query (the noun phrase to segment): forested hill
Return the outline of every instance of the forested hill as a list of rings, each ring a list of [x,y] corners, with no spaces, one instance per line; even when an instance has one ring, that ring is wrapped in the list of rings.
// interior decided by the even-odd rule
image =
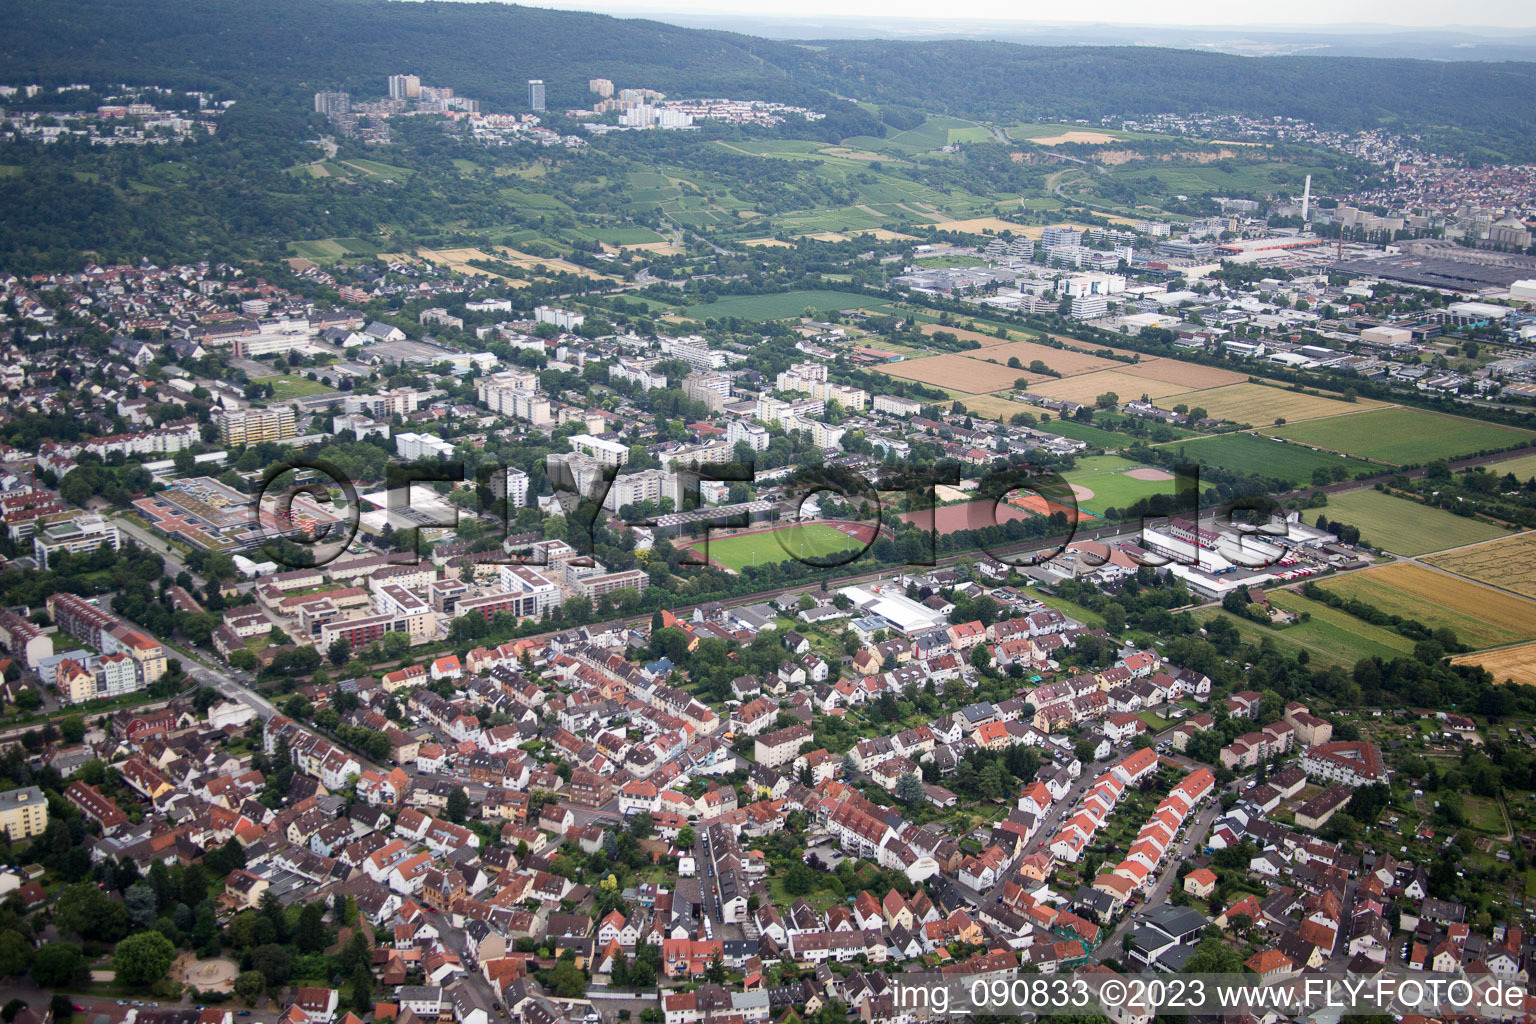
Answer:
[[[6,82],[121,81],[221,88],[233,94],[300,95],[322,88],[347,88],[362,96],[380,94],[387,74],[407,70],[505,110],[525,102],[527,78],[543,78],[554,110],[589,102],[586,81],[595,76],[687,95],[761,96],[829,106],[832,94],[949,114],[998,120],[1204,110],[1262,115],[1285,114],[1347,129],[1385,123],[1396,127],[1453,126],[1510,136],[1530,132],[1536,115],[1536,63],[1492,63],[1305,57],[1253,58],[1142,47],[1039,47],[984,41],[832,41],[813,46],[583,13],[542,10],[495,3],[403,3],[386,0],[145,0],[3,0],[0,60]]]

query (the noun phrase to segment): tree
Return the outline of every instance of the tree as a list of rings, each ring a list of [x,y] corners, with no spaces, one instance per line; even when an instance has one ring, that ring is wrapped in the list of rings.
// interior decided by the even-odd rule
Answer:
[[[256,948],[252,953],[251,958],[252,967],[261,973],[269,989],[280,986],[289,978],[292,968],[291,959],[286,949],[282,945],[268,944]]]
[[[924,798],[924,792],[921,777],[913,772],[906,772],[898,777],[895,789],[895,795],[899,801],[909,804],[916,804]]]
[[[650,812],[642,810],[629,819],[628,830],[637,839],[646,839],[654,832],[654,820]]]
[[[155,888],[147,881],[141,880],[132,884],[124,891],[123,898],[130,922],[133,927],[140,930],[146,930],[153,927],[158,915],[158,898]]]
[[[676,844],[679,849],[691,849],[695,843],[696,839],[695,832],[691,825],[686,825],[679,829],[676,840]]]
[[[815,871],[802,862],[796,861],[787,868],[784,875],[784,883],[785,891],[791,895],[804,895],[813,891],[816,885]]]
[[[73,934],[83,939],[101,942],[115,942],[124,937],[129,929],[128,913],[123,904],[111,899],[93,883],[85,882],[69,886],[60,894],[55,909],[54,920],[61,932]]]
[[[587,979],[585,975],[575,964],[573,960],[561,959],[549,973],[549,986],[558,997],[566,999],[579,998],[586,994]]]
[[[118,981],[134,987],[146,987],[163,979],[169,970],[175,955],[175,948],[169,939],[159,931],[144,931],[129,936],[118,943],[114,951],[113,966]]]
[[[240,973],[233,982],[234,991],[238,998],[248,1004],[254,1004],[261,995],[265,986],[265,979],[260,971],[252,970]]]
[[[28,938],[14,929],[9,929],[0,934],[0,977],[17,977],[25,973],[32,964],[34,953],[33,944]]]
[[[449,795],[446,805],[446,811],[450,820],[455,823],[461,824],[467,819],[470,809],[470,802],[466,792],[462,786],[457,788]]]
[[[351,658],[351,647],[346,639],[337,639],[327,648],[327,657],[334,666],[341,667]]]
[[[351,983],[351,1001],[354,1012],[360,1016],[367,1014],[373,1009],[372,999],[374,984],[374,978],[370,969],[366,966],[360,964],[353,971]]]
[[[301,952],[310,953],[322,952],[327,946],[327,936],[323,918],[324,914],[324,906],[322,902],[316,901],[305,904],[301,911],[295,938],[295,943]]]
[[[83,971],[86,962],[79,947],[68,942],[53,942],[45,945],[36,953],[31,966],[32,979],[41,987],[50,988],[69,986],[76,982]]]

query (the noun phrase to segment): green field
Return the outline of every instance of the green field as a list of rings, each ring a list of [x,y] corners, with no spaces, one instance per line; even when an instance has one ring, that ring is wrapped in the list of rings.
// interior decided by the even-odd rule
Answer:
[[[1525,455],[1510,460],[1487,464],[1488,471],[1502,476],[1507,473],[1513,473],[1522,483],[1536,476],[1536,455]]]
[[[1264,429],[1262,433],[1289,438],[1304,444],[1398,465],[1421,464],[1432,460],[1472,455],[1480,451],[1503,449],[1529,442],[1536,434],[1528,430],[1408,408],[1390,408]]]
[[[662,236],[650,228],[633,225],[626,226],[583,228],[571,232],[571,234],[589,241],[603,242],[612,245],[634,245],[662,241]]]
[[[1314,188],[1318,181],[1332,182],[1339,176],[1332,167],[1274,162],[1247,163],[1236,160],[1223,160],[1203,165],[1155,165],[1111,173],[1107,178],[1112,184],[1130,186],[1147,196],[1195,195],[1245,193],[1285,190],[1302,185],[1307,174],[1314,175]]]
[[[351,255],[366,256],[376,255],[379,250],[376,245],[358,237],[341,237],[337,238],[296,241],[289,243],[289,249],[296,255],[313,260],[332,260]]]
[[[266,380],[262,383],[270,383],[274,390],[274,400],[278,402],[320,394],[331,393],[333,389],[319,382],[297,377],[286,377]]]
[[[859,551],[863,545],[832,526],[820,523],[806,523],[785,529],[721,538],[709,538],[706,557],[737,572],[749,566],[773,564],[796,558],[824,561],[841,552]],[[701,540],[694,549],[705,555],[704,545]]]
[[[1504,536],[1508,532],[1494,525],[1427,506],[1372,489],[1356,489],[1329,496],[1328,506],[1316,511],[1330,520],[1357,526],[1363,539],[1374,545],[1397,554],[1415,556]]]
[[[1090,424],[1068,419],[1053,419],[1049,422],[1042,424],[1040,429],[1069,438],[1082,441],[1110,450],[1121,448],[1131,443],[1133,439],[1127,435],[1118,433]],[[1020,411],[1030,411],[1028,406],[1021,406]]]
[[[1191,461],[1231,471],[1283,480],[1295,485],[1310,484],[1314,470],[1321,468],[1331,471],[1340,468],[1350,477],[1363,473],[1379,472],[1381,468],[1353,458],[1313,450],[1300,445],[1283,443],[1256,434],[1243,432],[1220,435],[1182,442],[1173,447]]]
[[[726,296],[713,303],[702,303],[688,307],[684,315],[694,319],[736,317],[751,320],[769,320],[800,316],[803,310],[809,307],[820,311],[835,311],[851,308],[865,308],[878,301],[857,293],[823,290],[803,290],[777,294]]]
[[[1109,507],[1123,508],[1143,498],[1159,494],[1173,495],[1176,481],[1172,479],[1158,480],[1142,480],[1126,475],[1127,471],[1148,468],[1118,456],[1104,455],[1078,459],[1077,468],[1062,475],[1067,482],[1092,491],[1092,497],[1078,497],[1079,508],[1100,514]]]
[[[1412,653],[1413,642],[1397,633],[1365,622],[1343,612],[1288,591],[1270,590],[1268,594],[1271,604],[1287,611],[1310,613],[1311,619],[1285,628],[1273,629],[1216,608],[1203,609],[1196,614],[1204,621],[1219,615],[1228,617],[1236,626],[1245,641],[1256,646],[1266,637],[1287,653],[1306,650],[1315,664],[1350,667],[1362,657],[1376,656],[1387,660]]]
[[[367,174],[381,177],[402,178],[416,173],[412,169],[388,164],[370,159],[356,158],[339,161],[342,166],[361,171]]]

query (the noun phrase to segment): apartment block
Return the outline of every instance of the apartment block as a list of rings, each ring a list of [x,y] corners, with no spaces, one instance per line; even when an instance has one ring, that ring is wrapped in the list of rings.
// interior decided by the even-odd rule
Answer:
[[[219,428],[221,445],[236,447],[265,442],[279,442],[296,437],[296,420],[292,409],[287,407],[275,407],[267,409],[225,410],[215,413],[215,421]]]

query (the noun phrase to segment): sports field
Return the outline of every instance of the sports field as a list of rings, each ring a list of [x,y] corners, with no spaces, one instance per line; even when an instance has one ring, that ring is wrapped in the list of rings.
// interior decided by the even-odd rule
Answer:
[[[1387,613],[1414,619],[1433,629],[1448,627],[1465,643],[1476,648],[1498,646],[1536,638],[1536,603],[1412,563],[1396,563],[1328,579],[1319,585],[1329,592],[1367,603]]]
[[[1536,533],[1528,532],[1460,551],[1449,552],[1427,559],[1430,563],[1446,570],[1536,599]]]
[[[1175,484],[1173,476],[1165,471],[1145,466],[1117,456],[1106,455],[1077,459],[1077,468],[1062,475],[1073,486],[1078,500],[1084,510],[1100,514],[1107,508],[1123,508],[1143,498],[1158,494],[1173,495]]]
[[[1330,495],[1327,507],[1306,513],[1310,519],[1321,513],[1330,520],[1357,526],[1363,539],[1374,545],[1397,554],[1415,556],[1497,538],[1507,532],[1498,527],[1475,519],[1457,515],[1372,489],[1363,488]]]
[[[1536,685],[1536,643],[1529,643],[1494,651],[1461,655],[1451,659],[1454,664],[1478,664],[1493,675],[1495,682],[1512,682],[1517,684]]]
[[[1380,471],[1381,467],[1345,456],[1319,451],[1297,444],[1285,443],[1249,432],[1240,432],[1171,443],[1164,448],[1179,451],[1188,460],[1226,470],[1287,481],[1294,486],[1309,484],[1316,469],[1323,468],[1333,474],[1336,469],[1344,471],[1346,479],[1361,473]]]
[[[824,564],[842,564],[836,557],[841,552],[859,552],[865,545],[861,537],[870,537],[870,528],[849,524],[803,523],[787,527],[727,537],[710,537],[706,552],[703,540],[693,546],[693,550],[712,561],[738,572],[749,566],[773,564],[793,559],[799,559]]]
[[[1432,460],[1472,455],[1480,451],[1502,449],[1530,441],[1536,434],[1528,430],[1408,408],[1387,408],[1351,415],[1264,429],[1264,433],[1287,437],[1302,443],[1393,464],[1422,464]]]

